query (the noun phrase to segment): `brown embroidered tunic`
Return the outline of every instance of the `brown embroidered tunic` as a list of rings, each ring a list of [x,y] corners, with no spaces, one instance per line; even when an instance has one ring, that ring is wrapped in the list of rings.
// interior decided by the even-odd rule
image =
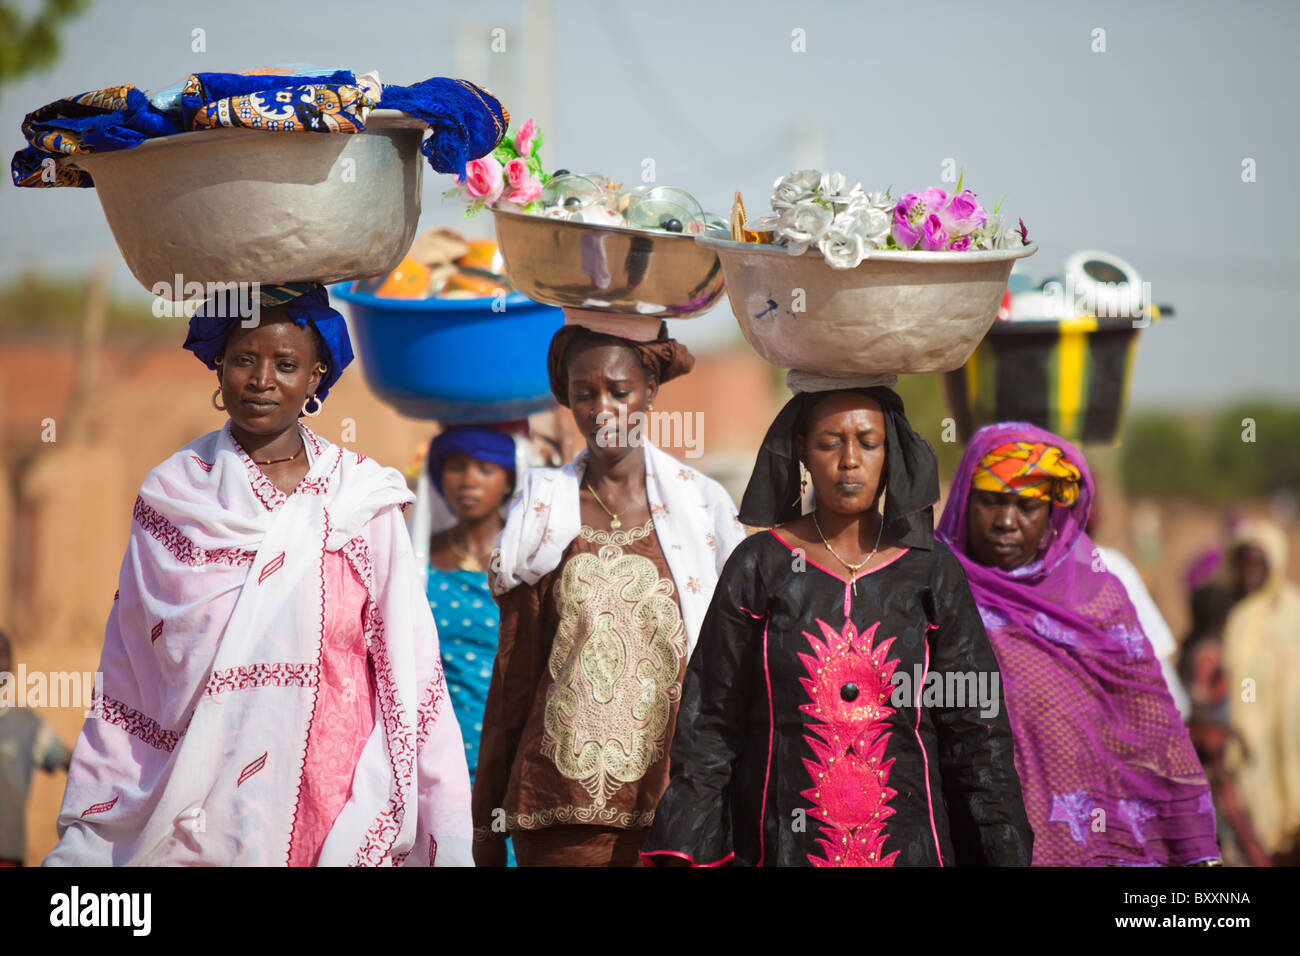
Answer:
[[[476,841],[505,837],[506,832],[583,824],[627,830],[648,829],[668,781],[668,748],[676,721],[686,660],[686,633],[674,584],[651,520],[639,527],[617,532],[597,531],[585,526],[567,548],[560,564],[533,586],[521,585],[497,598],[500,609],[500,639],[485,710],[473,804]]]

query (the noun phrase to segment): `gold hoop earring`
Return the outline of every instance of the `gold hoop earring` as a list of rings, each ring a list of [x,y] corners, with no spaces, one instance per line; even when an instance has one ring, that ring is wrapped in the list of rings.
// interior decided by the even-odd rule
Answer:
[[[302,407],[302,414],[307,417],[315,417],[319,415],[323,407],[323,402],[313,394],[308,396]],[[308,410],[308,407],[313,401],[317,404],[314,410]]]
[[[221,411],[227,410],[226,406],[218,403],[218,397],[222,394],[222,390],[219,388],[213,392],[211,400],[213,406],[216,410]]]

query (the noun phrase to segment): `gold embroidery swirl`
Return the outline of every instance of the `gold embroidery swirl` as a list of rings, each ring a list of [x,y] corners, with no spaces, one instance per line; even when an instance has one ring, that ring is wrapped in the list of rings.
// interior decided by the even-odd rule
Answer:
[[[597,530],[585,525],[581,526],[580,535],[582,540],[600,545],[615,545],[621,547],[627,546],[650,535],[653,527],[653,519],[649,519],[644,525],[623,531],[607,531]]]
[[[655,564],[646,556],[624,553],[617,544],[606,544],[596,553],[576,553],[565,565],[556,596],[560,619],[548,664],[553,683],[547,693],[541,751],[565,778],[579,781],[600,811],[623,784],[639,780],[662,754],[673,705],[681,696],[680,672],[685,653],[685,631],[671,579],[660,578]]]

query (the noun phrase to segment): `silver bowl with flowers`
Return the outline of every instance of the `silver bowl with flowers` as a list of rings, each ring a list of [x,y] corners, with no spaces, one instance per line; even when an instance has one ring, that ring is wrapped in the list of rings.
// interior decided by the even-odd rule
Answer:
[[[506,201],[491,203],[500,253],[513,286],[531,299],[573,310],[664,318],[687,318],[708,311],[724,292],[722,267],[715,251],[694,241],[696,234],[725,223],[704,212],[687,192],[670,187],[645,186],[623,191],[599,175],[574,175],[562,171],[550,178],[534,213]]]
[[[733,232],[707,231],[696,242],[716,254],[722,265],[729,301],[744,337],[759,356],[775,366],[841,377],[945,372],[962,366],[994,323],[1014,262],[1037,252],[1023,228],[1007,227],[1001,217],[983,212],[968,189],[949,196],[938,188],[896,199],[846,184],[842,175],[808,170],[778,179],[773,200],[774,215],[755,220],[733,218]]]

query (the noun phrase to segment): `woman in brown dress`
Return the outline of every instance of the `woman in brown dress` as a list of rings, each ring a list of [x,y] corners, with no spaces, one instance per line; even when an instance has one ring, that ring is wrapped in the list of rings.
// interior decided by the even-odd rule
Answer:
[[[659,325],[656,336],[640,341],[568,324],[554,338],[549,358],[553,392],[570,409],[588,444],[573,463],[558,469],[532,469],[514,500],[488,575],[501,612],[499,644],[485,711],[474,794],[475,860],[480,865],[504,865],[506,834],[512,837],[519,865],[634,865],[668,779],[668,745],[672,738],[685,668],[719,572],[743,533],[730,499],[717,483],[656,448],[641,435],[660,383],[690,370],[694,358]]]

